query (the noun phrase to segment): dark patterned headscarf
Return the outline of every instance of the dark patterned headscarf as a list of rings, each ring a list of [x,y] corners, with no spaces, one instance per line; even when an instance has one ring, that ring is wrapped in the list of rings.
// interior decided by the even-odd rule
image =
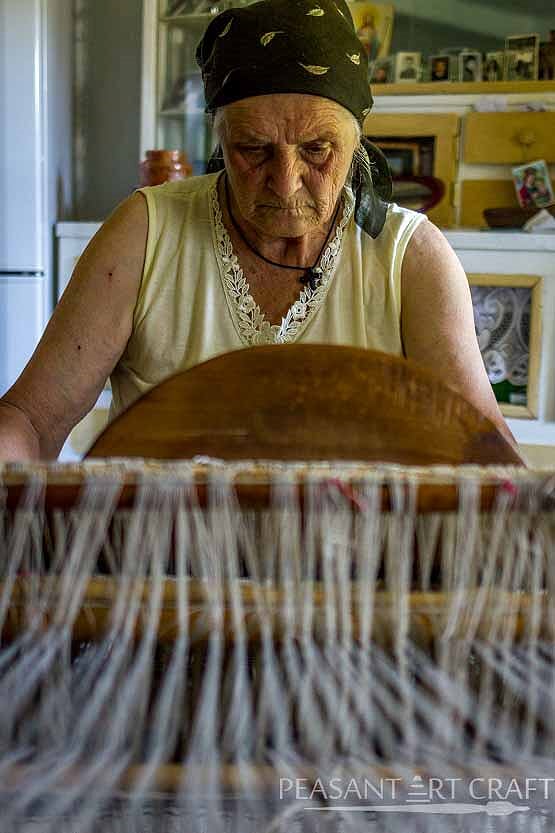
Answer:
[[[361,125],[371,109],[373,101],[368,82],[368,63],[366,53],[356,35],[352,18],[346,0],[261,0],[245,7],[227,9],[212,20],[197,48],[196,57],[202,72],[208,113],[235,101],[254,96],[276,93],[295,93],[316,95],[335,101],[350,111]],[[363,139],[363,153],[354,170],[352,187],[355,193],[355,221],[373,237],[378,235],[384,225],[387,206],[386,202],[391,196],[391,180],[385,158],[375,146]],[[209,171],[221,167],[221,149],[217,149],[209,165]]]

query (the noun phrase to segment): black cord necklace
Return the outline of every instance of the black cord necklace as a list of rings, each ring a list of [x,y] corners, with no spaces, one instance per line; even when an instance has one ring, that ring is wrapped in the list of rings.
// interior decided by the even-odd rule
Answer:
[[[314,290],[322,274],[322,270],[318,264],[334,228],[341,201],[339,200],[327,235],[318,255],[314,263],[311,267],[301,267],[282,264],[265,257],[251,244],[236,221],[231,209],[231,204],[228,185],[227,176],[225,176],[224,184],[227,210],[233,226],[244,243],[257,257],[269,264],[279,268],[298,271],[304,273],[298,278],[303,285],[309,284],[311,289]]]

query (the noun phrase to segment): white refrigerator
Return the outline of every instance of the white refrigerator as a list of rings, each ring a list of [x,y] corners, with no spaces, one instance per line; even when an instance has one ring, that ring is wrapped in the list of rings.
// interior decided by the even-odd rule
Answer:
[[[27,362],[42,333],[54,305],[54,228],[56,220],[66,218],[71,210],[72,184],[72,0],[0,0],[0,396],[13,383]]]

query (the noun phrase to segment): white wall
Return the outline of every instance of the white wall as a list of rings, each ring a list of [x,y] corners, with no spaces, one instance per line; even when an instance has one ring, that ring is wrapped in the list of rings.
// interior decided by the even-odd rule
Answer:
[[[429,55],[444,47],[465,46],[485,51],[503,47],[505,37],[510,34],[538,33],[543,40],[548,40],[550,29],[555,28],[555,6],[552,0],[485,0],[393,0],[395,11],[392,50],[421,51]]]

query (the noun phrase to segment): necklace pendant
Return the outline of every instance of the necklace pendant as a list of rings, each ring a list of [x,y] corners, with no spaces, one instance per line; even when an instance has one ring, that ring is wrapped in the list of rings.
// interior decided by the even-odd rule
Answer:
[[[309,284],[312,291],[316,290],[317,283],[321,277],[322,271],[319,267],[313,267],[306,270],[301,277],[300,280],[303,285]]]

